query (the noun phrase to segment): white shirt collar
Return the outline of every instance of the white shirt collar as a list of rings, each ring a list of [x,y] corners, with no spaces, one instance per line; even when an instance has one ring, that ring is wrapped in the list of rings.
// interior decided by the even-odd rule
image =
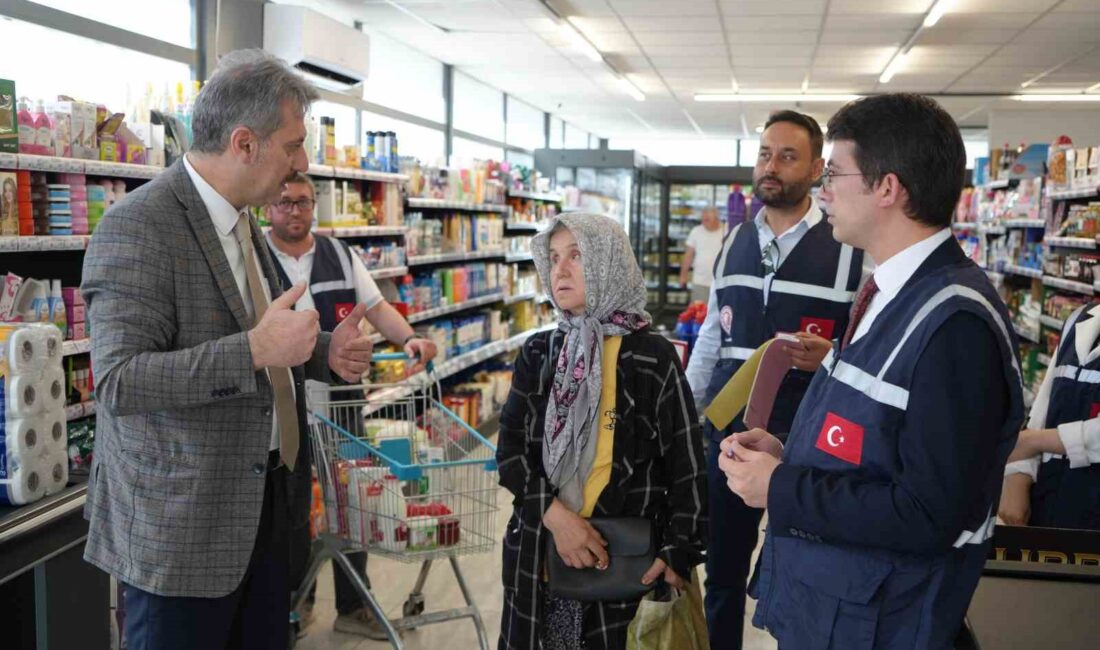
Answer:
[[[951,238],[952,233],[950,228],[945,228],[932,235],[904,249],[876,267],[873,274],[874,281],[885,298],[892,300],[926,259],[944,242]]]
[[[189,155],[184,155],[184,165],[219,234],[224,237],[232,234],[237,223],[241,212],[234,208],[230,202],[221,195],[194,169],[189,160]]]
[[[823,216],[822,212],[815,199],[811,196],[811,202],[807,211],[799,222],[793,227],[784,232],[780,237],[784,237],[801,229],[808,230],[814,227],[822,220]],[[767,228],[770,233],[774,234],[766,220],[766,207],[760,209],[754,218],[754,221],[758,229],[762,229]]]
[[[301,259],[314,254],[316,247],[316,236],[310,248],[310,249],[299,258],[295,258],[279,249],[274,243],[271,232],[269,230],[265,235],[265,236],[271,250],[275,253],[276,257],[284,259]]]

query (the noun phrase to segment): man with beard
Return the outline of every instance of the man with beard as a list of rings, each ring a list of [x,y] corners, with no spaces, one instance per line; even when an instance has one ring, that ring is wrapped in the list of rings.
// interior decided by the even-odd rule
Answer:
[[[284,288],[303,283],[309,285],[294,306],[297,311],[314,310],[318,313],[321,331],[330,332],[359,304],[366,305],[365,318],[391,342],[404,347],[406,353],[418,360],[408,369],[410,373],[419,371],[436,355],[436,345],[429,340],[418,337],[404,318],[386,302],[362,260],[341,240],[311,233],[315,195],[313,183],[306,175],[298,173],[287,182],[279,199],[265,207],[271,227],[266,240],[277,265],[275,269]],[[377,640],[388,640],[385,630],[358,596],[350,580],[334,563],[333,570],[337,615],[334,625],[336,631],[364,636]],[[308,565],[310,542],[306,517],[298,516],[291,532],[292,586],[297,588]],[[347,554],[348,558],[369,590],[370,584],[366,574],[366,551]],[[311,619],[313,595],[311,591],[299,630],[304,630]],[[357,434],[356,423],[341,423]],[[348,400],[353,396],[337,394],[335,399]]]
[[[829,223],[808,191],[823,172],[823,135],[814,118],[790,110],[774,113],[765,125],[754,173],[754,193],[766,206],[750,221],[740,224],[727,236],[717,262],[709,299],[709,310],[686,371],[700,414],[756,348],[780,332],[795,333],[801,344],[792,344],[795,369],[789,372],[777,394],[768,429],[783,439],[814,373],[832,346],[831,339],[845,332],[852,300],[861,279],[862,252],[834,241]],[[740,415],[720,431],[708,421],[703,424],[710,440],[708,464],[711,521],[706,570],[706,606],[710,641],[715,647],[741,648],[747,577],[763,510],[749,507],[726,487],[726,476],[718,469],[719,444],[726,436],[745,429]]]

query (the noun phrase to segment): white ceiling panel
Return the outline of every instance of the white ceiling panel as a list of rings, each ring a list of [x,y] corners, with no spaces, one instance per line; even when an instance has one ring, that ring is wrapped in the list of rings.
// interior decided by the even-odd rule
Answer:
[[[805,31],[743,31],[740,27],[735,31],[731,31],[728,35],[730,45],[794,45],[813,44],[817,38],[817,32],[813,30]]]
[[[819,16],[811,15],[776,16],[733,16],[726,14],[725,25],[728,31],[735,32],[744,32],[748,31],[781,33],[782,32],[811,31],[816,32],[820,27],[821,20]]]
[[[893,46],[856,45],[844,45],[822,44],[817,51],[813,68],[838,67],[844,66],[855,67],[871,66],[880,69],[885,66],[898,49]]]
[[[987,14],[1025,12],[1043,12],[1055,5],[1059,4],[1059,0],[957,0],[950,8],[948,15],[955,13],[980,13]]]
[[[679,32],[704,32],[709,31],[720,32],[720,26],[717,17],[681,16],[679,17],[623,17],[623,20],[631,31],[656,31]]]
[[[819,16],[824,13],[826,0],[787,0],[780,2],[768,0],[721,0],[720,4],[724,15],[733,17],[746,16],[814,15]]]
[[[651,31],[632,31],[633,35],[643,47],[657,46],[698,45],[721,45],[725,43],[725,38],[720,31],[707,30],[709,31],[679,32]]]
[[[912,14],[892,14],[870,15],[844,14],[831,14],[827,17],[824,28],[827,31],[843,31],[847,32],[868,31],[903,31],[907,30],[911,33],[921,22],[921,16]]]
[[[880,0],[831,0],[829,9],[831,14],[889,14],[893,13],[908,14],[923,14],[930,8],[932,0],[894,0],[887,2]]]
[[[1057,13],[1087,12],[1100,13],[1100,3],[1095,0],[1064,0],[1053,10]]]
[[[1015,29],[956,28],[930,29],[920,37],[920,43],[930,45],[954,45],[958,44],[969,45],[1002,45],[1019,34],[1021,30]]]
[[[1033,28],[1041,30],[1068,30],[1089,29],[1100,30],[1100,12],[1068,12],[1064,13],[1050,13],[1041,18],[1034,24]]]
[[[700,16],[713,17],[717,15],[717,8],[713,0],[677,0],[673,1],[663,0],[608,0],[615,12],[624,17],[657,17],[680,16]]]
[[[644,53],[652,57],[697,57],[702,58],[719,57],[723,59],[727,58],[728,52],[725,43],[704,44],[686,43],[681,45],[667,45],[643,46]]]
[[[586,34],[597,34],[603,32],[627,32],[628,30],[621,20],[614,16],[601,16],[597,17],[583,16],[574,16],[573,21],[580,30]]]

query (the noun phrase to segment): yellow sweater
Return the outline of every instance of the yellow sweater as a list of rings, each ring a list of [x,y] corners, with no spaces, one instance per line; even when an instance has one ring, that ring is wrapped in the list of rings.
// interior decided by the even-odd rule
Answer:
[[[599,496],[610,481],[613,457],[614,433],[616,418],[617,361],[622,340],[622,336],[612,336],[604,338],[602,364],[602,391],[598,411],[598,432],[596,452],[592,467],[585,484],[584,493],[584,503],[579,515],[585,518],[591,517]]]

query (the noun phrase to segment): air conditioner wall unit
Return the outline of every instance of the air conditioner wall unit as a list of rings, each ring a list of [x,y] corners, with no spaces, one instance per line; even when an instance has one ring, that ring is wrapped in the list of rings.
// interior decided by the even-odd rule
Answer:
[[[305,7],[267,3],[264,7],[263,45],[265,50],[283,59],[323,85],[337,89],[345,89],[365,81],[369,75],[370,40],[368,35]]]

